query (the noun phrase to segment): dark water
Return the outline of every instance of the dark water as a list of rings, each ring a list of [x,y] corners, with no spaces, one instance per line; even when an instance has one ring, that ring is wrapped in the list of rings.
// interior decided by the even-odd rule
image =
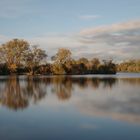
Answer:
[[[8,77],[0,77],[0,140],[36,140],[59,139],[70,140],[74,139],[85,140],[102,140],[100,139],[109,140],[140,140],[140,74],[118,74],[115,76],[100,76],[102,75],[94,76],[80,76],[66,77],[62,76],[54,77],[48,77],[44,76],[38,77],[28,77],[22,76],[18,77],[14,76]]]

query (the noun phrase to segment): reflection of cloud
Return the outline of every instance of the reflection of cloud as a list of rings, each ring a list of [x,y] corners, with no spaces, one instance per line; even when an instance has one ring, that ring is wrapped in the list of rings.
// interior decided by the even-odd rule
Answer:
[[[76,103],[78,108],[79,108],[80,112],[82,112],[87,115],[95,116],[100,117],[108,117],[117,120],[121,120],[129,122],[140,123],[140,104],[139,87],[138,89],[136,84],[134,88],[130,87],[131,86],[125,83],[125,85],[122,80],[120,81],[119,82],[119,87],[117,86],[112,90],[110,91],[109,95],[104,93],[108,91],[104,90],[98,91],[99,93],[95,95],[92,95],[92,98],[84,98],[78,102]]]
[[[46,103],[46,106],[57,108],[70,107],[66,105],[73,105],[76,110],[78,109],[80,113],[82,113],[85,115],[89,115],[91,116],[111,118],[115,120],[119,120],[129,122],[136,123],[140,124],[140,97],[139,92],[140,78],[121,78],[117,80],[113,78],[96,78],[98,77],[91,78],[87,78],[87,76],[82,78],[78,77],[65,78],[59,77],[54,77],[56,78],[52,80],[52,87],[56,85],[59,90],[61,86],[62,87],[63,93],[67,95],[65,89],[69,89],[70,92],[71,90],[71,95],[68,101],[67,99],[64,105],[60,104],[63,102],[58,102],[59,98],[55,98],[55,102],[54,99],[50,101],[49,97]],[[87,129],[95,129],[99,127],[97,127],[91,124],[83,124],[80,128]],[[56,89],[53,93],[55,93],[58,97],[57,91]],[[68,85],[69,82],[70,88]]]
[[[87,124],[81,124],[80,128],[81,127],[82,129],[95,130],[99,128],[95,125],[93,124],[89,124],[85,123]]]
[[[106,77],[107,78],[95,77],[91,78],[91,76],[78,77],[76,76],[72,77],[68,76],[68,77],[63,76],[45,77],[46,76],[40,77],[32,77],[28,78],[25,76],[17,78],[17,77],[12,76],[7,79],[7,77],[1,77],[0,82],[0,104],[12,109],[16,110],[25,108],[32,104],[37,102],[41,102],[42,107],[47,107],[55,109],[61,109],[63,108],[68,109],[72,107],[77,110],[81,113],[88,115],[100,117],[106,117],[111,118],[117,120],[121,120],[129,122],[140,123],[140,96],[139,92],[140,88],[140,78],[122,78],[118,79]],[[94,129],[99,128],[91,124],[83,124],[80,128],[89,129]],[[40,100],[44,98],[45,99],[42,103]],[[46,94],[48,95],[46,99]]]
[[[108,101],[106,102],[102,104],[100,104],[97,102],[93,104],[90,104],[91,102],[90,103],[89,101],[89,105],[84,106],[85,104],[81,106],[80,107],[80,111],[88,115],[100,117],[107,117],[117,120],[121,120],[130,122],[139,123],[140,123],[140,112],[132,112],[135,111],[134,106],[133,108],[129,108],[130,106],[128,107],[128,111],[127,108],[123,108],[123,106],[124,104],[119,102],[115,103],[112,104],[115,104],[111,107],[108,107],[112,105],[111,103],[107,103]],[[120,110],[121,111],[115,111],[118,110],[116,109]],[[120,112],[122,111],[121,110],[123,111],[125,112]]]

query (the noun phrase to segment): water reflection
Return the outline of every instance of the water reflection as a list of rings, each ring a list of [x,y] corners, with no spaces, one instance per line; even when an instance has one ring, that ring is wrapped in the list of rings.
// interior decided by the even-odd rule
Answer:
[[[140,124],[140,78],[124,78],[122,79],[118,79],[118,81],[110,91],[106,90],[103,88],[102,88],[96,92],[99,94],[93,94],[92,96],[85,98],[81,99],[77,104],[77,108],[84,114],[91,116],[111,118],[111,119],[129,122],[137,124]]]
[[[55,95],[60,102],[65,101],[70,101],[78,110],[84,114],[92,116],[109,117],[116,119],[123,120],[131,122],[140,122],[140,96],[139,92],[140,82],[140,78],[125,78],[121,79],[113,78],[102,78],[70,77],[71,76],[65,77],[61,76],[49,77],[27,77],[23,76],[23,77],[12,76],[4,79],[0,78],[0,103],[1,105],[13,110],[19,110],[24,109],[30,106],[30,104],[34,104],[41,101],[43,99],[50,98],[46,96],[48,92],[52,95]],[[79,95],[77,99],[75,94],[76,94],[77,90]],[[83,96],[85,97],[79,96],[83,94],[88,94],[88,96]],[[76,99],[74,100],[71,99],[72,95]]]
[[[113,84],[115,84],[117,80],[112,78],[111,79],[107,79],[87,78],[81,78],[63,77],[59,76],[59,77],[48,77],[43,78],[37,77],[26,77],[20,78],[16,76],[12,76],[2,80],[0,82],[1,87],[0,88],[0,103],[5,106],[14,110],[23,109],[27,107],[28,107],[29,103],[33,101],[35,103],[45,97],[45,96],[47,92],[47,88],[49,85],[53,85],[50,87],[52,87],[51,92],[56,94],[58,98],[58,99],[63,100],[69,99],[72,95],[72,92],[74,88],[73,86],[76,85],[83,89],[90,85],[92,88],[97,89],[102,82],[103,84],[103,88],[112,88]]]
[[[0,89],[0,103],[5,106],[9,108],[14,110],[23,109],[29,106],[30,101],[33,101],[35,103],[41,99],[45,97],[46,93],[46,90],[43,88],[44,84],[39,80],[41,79],[36,79],[32,78],[32,77],[21,80],[16,76],[10,76],[12,77],[8,77],[8,79],[2,80],[0,84],[3,83]]]

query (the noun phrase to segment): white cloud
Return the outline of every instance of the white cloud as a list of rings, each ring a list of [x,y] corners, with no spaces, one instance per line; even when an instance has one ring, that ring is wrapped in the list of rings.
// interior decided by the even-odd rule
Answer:
[[[131,20],[133,21],[129,21],[121,23],[116,23],[111,25],[101,26],[93,28],[91,28],[83,29],[80,33],[80,35],[97,35],[105,33],[114,33],[113,35],[119,36],[120,34],[121,36],[121,31],[125,31],[129,30],[127,31],[133,30],[138,28],[139,30],[140,26],[140,20],[133,20],[135,21]]]
[[[46,50],[49,56],[51,56],[55,54],[59,48],[67,48],[71,50],[73,52],[77,52],[75,51],[81,50],[82,44],[82,43],[76,40],[74,36],[75,35],[52,35],[54,36],[50,35],[50,37],[48,34],[47,36],[37,37],[32,38],[28,39],[32,44],[37,44],[41,47]],[[74,55],[76,54],[74,53],[73,53]]]
[[[84,44],[90,46],[94,46],[96,47],[100,45],[99,50],[103,50],[106,55],[106,56],[110,56],[116,59],[120,59],[140,58],[140,20],[134,20],[136,21],[131,21],[120,23],[115,24],[106,26],[102,26],[93,28],[84,29],[80,32],[78,36],[80,41]]]
[[[130,21],[122,23],[118,23],[116,24],[91,28],[81,30],[79,33],[68,33],[64,34],[56,33],[50,34],[43,36],[28,38],[23,38],[27,40],[32,44],[38,44],[41,48],[45,49],[49,56],[53,55],[57,52],[58,48],[67,48],[71,50],[74,58],[85,57],[89,58],[98,57],[103,59],[112,58],[118,61],[118,60],[135,59],[140,58],[140,20],[135,20],[137,21]],[[4,43],[6,40],[10,39],[10,37],[2,36],[0,36],[0,43]]]

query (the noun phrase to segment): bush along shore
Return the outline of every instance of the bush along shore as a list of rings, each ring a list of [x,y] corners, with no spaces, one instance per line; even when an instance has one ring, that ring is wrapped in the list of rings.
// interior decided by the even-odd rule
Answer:
[[[43,50],[37,46],[36,45],[32,46],[26,41],[21,39],[14,39],[9,41],[4,44],[0,45],[0,75],[4,75],[17,74],[22,75],[20,74],[35,75],[73,75],[94,74],[116,74],[117,70],[122,70],[122,64],[117,65],[111,60],[99,60],[98,58],[94,58],[90,60],[84,57],[80,58],[77,60],[73,59],[71,51],[69,49],[63,48],[58,49],[58,52],[53,56],[51,58],[52,61],[49,64],[47,61],[47,55],[45,50]],[[139,63],[137,70],[140,70],[140,60]]]

